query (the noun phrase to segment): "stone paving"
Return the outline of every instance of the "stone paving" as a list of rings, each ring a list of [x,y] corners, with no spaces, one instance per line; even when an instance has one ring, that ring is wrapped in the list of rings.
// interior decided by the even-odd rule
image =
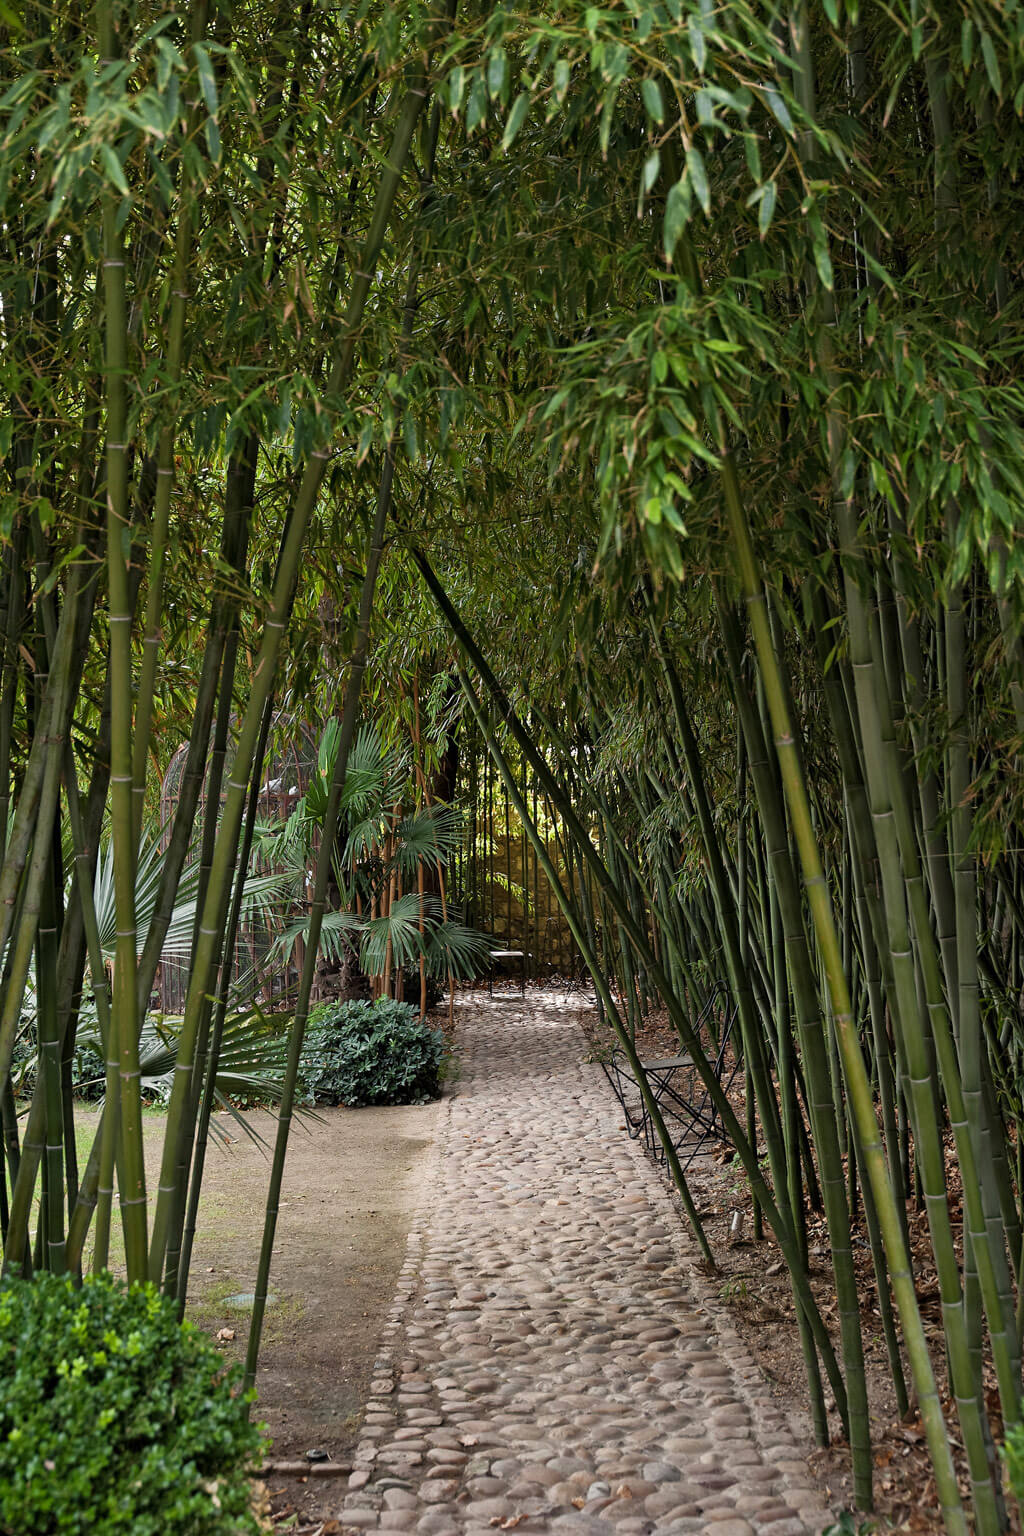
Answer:
[[[774,1401],[751,1355],[694,1263],[696,1251],[656,1170],[621,1131],[621,1115],[599,1067],[586,1062],[576,1000],[538,993],[469,1001],[459,1011],[461,1079],[443,1106],[432,1169],[382,1343],[340,1521],[344,1529],[415,1532],[422,1536],[490,1536],[496,1528],[606,1536],[707,1532],[717,1536],[810,1536],[831,1518],[804,1458],[813,1445],[808,1423]]]

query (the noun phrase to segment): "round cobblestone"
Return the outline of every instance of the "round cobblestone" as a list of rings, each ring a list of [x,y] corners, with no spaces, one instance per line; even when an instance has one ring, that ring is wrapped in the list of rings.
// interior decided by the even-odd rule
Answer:
[[[460,1080],[442,1111],[430,1185],[409,1237],[408,1254],[378,1357],[366,1427],[339,1520],[344,1529],[416,1532],[416,1536],[489,1536],[507,1520],[524,1534],[554,1530],[586,1536],[754,1535],[746,1515],[775,1536],[817,1536],[831,1517],[796,1446],[811,1444],[807,1423],[779,1411],[729,1316],[722,1316],[661,1175],[621,1132],[621,1114],[599,1066],[587,1063],[575,1000],[537,992],[524,1001],[506,996],[468,1001],[459,1009]]]

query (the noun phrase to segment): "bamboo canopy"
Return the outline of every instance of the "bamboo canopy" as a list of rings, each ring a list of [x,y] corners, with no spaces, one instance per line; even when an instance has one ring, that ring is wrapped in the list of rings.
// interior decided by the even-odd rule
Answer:
[[[790,1277],[817,1437],[848,1440],[859,1505],[872,1505],[872,1452],[855,1243],[867,1242],[893,1391],[920,1415],[948,1532],[1006,1528],[1000,1443],[1020,1420],[1024,1263],[1024,723],[1020,180],[1024,7],[1003,3],[616,0],[596,6],[314,4],[0,5],[0,371],[4,393],[0,538],[0,1221],[7,1269],[105,1267],[116,1212],[129,1271],[184,1299],[208,1124],[276,714],[337,724],[290,1025],[248,1371],[253,1376],[304,1031],[337,885],[334,860],[361,718],[416,742],[415,798],[462,802],[467,832],[435,899],[508,939],[516,890],[526,947],[540,954],[543,892],[557,905],[563,968],[582,965],[650,1103],[634,1033],[651,1007],[662,1008],[703,1075]],[[194,877],[194,921],[161,1168],[151,1189],[142,1157],[139,1037],[183,888]],[[695,1001],[722,980],[735,1006],[744,1098],[725,1097],[694,1033]],[[95,1022],[108,1066],[101,1130],[80,1168],[74,1138],[71,1067],[78,1031]],[[808,1282],[807,1202],[827,1220],[838,1323],[830,1328]],[[159,823],[160,783],[172,759],[181,768],[152,889],[141,878]],[[30,1033],[40,1062],[30,1103],[16,1103],[10,1066]],[[918,1293],[935,1280],[942,1339],[925,1328]],[[682,1168],[669,1158],[685,1210],[705,1243]],[[928,1232],[924,1258],[908,1241],[919,1210]]]

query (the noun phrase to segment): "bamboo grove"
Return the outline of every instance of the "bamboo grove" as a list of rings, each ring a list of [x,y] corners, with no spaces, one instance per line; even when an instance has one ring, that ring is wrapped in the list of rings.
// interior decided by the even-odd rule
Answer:
[[[0,337],[5,401],[0,610],[0,1089],[4,1265],[76,1269],[107,1264],[116,1205],[128,1271],[184,1299],[210,1110],[229,1007],[230,972],[273,723],[282,709],[338,722],[290,1031],[249,1355],[253,1378],[303,1033],[332,890],[332,857],[359,718],[394,711],[394,679],[409,661],[440,679],[464,752],[487,751],[627,1055],[639,1012],[657,1001],[691,1050],[696,1000],[725,980],[737,1006],[747,1112],[718,1105],[792,1282],[816,1433],[849,1439],[859,1503],[870,1508],[872,1459],[853,1233],[866,1233],[895,1393],[920,1411],[948,1531],[1005,1527],[998,1442],[1022,1414],[1024,878],[1020,314],[1019,193],[1024,17],[1017,3],[796,4],[655,0],[550,7],[199,0],[188,6],[101,0],[94,7],[0,4]],[[186,877],[196,886],[189,975],[159,1178],[147,1188],[142,1148],[138,1045],[177,896]],[[88,1008],[106,1045],[107,1095],[95,1143],[78,1166],[68,1066]],[[140,924],[135,891],[164,766],[183,740],[188,753],[155,900]],[[840,1326],[826,1327],[807,1280],[806,1192],[827,1219]],[[907,1231],[922,1207],[941,1301],[942,1341],[925,1332]],[[11,1056],[31,1013],[41,1063],[27,1107],[12,1096]],[[116,953],[101,950],[94,892],[100,854],[114,871]],[[700,1242],[700,1223],[677,1161],[672,1170]]]

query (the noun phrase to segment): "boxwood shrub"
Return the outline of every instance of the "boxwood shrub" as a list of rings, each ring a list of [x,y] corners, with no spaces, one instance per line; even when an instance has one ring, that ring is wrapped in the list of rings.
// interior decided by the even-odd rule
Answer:
[[[69,1277],[40,1273],[30,1280],[8,1277],[0,1285],[0,1532],[7,1536],[240,1536],[260,1530],[251,1508],[248,1472],[262,1450],[262,1430],[249,1422],[238,1366],[226,1371],[216,1347],[193,1325],[179,1323],[174,1305],[151,1286],[126,1286],[104,1273],[76,1287]]]
[[[310,1014],[304,1051],[303,1076],[314,1101],[352,1106],[421,1103],[439,1095],[439,1073],[444,1047],[442,1032],[421,1023],[416,1007],[383,997],[376,1002],[356,1001],[325,1003]]]

